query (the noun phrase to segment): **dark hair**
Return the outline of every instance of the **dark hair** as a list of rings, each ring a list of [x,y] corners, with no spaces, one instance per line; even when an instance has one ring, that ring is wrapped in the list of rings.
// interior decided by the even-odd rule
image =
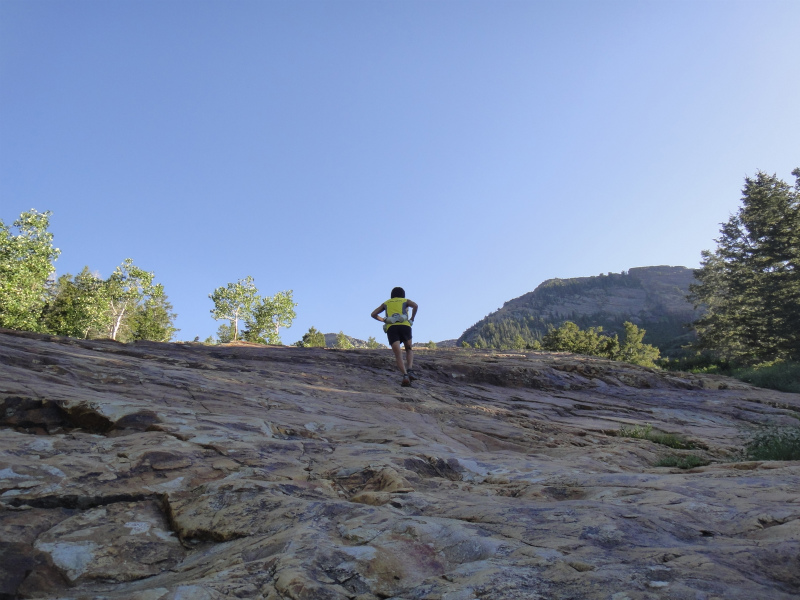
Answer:
[[[395,287],[394,289],[393,287],[391,294],[391,298],[404,298],[405,296],[405,292],[403,288],[401,287]]]

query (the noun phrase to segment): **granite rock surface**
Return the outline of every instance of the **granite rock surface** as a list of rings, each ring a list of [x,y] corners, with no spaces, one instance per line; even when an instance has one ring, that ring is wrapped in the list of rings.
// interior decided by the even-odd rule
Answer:
[[[798,425],[800,396],[758,389],[722,377],[679,375],[570,354],[442,350],[416,352],[419,381],[402,389],[389,350],[339,350],[235,345],[170,344],[87,341],[0,330],[0,598],[179,600],[233,598],[284,600],[740,599],[800,597],[800,462],[746,462],[736,458],[751,431],[763,425]],[[619,435],[620,428],[649,424],[657,431],[680,434],[695,447],[682,450]],[[692,454],[711,464],[688,470],[653,466],[662,456]]]

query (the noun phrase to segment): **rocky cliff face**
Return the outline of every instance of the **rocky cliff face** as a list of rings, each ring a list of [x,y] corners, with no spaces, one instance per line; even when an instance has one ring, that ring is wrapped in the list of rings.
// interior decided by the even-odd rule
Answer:
[[[528,341],[544,335],[549,326],[558,326],[568,319],[583,327],[603,327],[605,331],[623,333],[623,321],[630,321],[648,330],[644,341],[658,346],[667,355],[675,354],[692,337],[687,325],[699,315],[685,298],[694,279],[693,270],[683,267],[658,266],[632,268],[628,272],[580,278],[547,280],[533,291],[505,303],[503,307],[488,316],[464,332],[459,340],[473,344],[480,338],[491,344],[495,340],[503,340],[500,346],[510,344],[517,332]]]
[[[5,598],[41,598],[165,600],[247,598],[320,600],[703,599],[797,598],[800,590],[800,463],[730,462],[752,426],[798,424],[800,396],[754,389],[722,378],[675,375],[601,360],[564,355],[443,350],[417,352],[420,381],[401,389],[389,350],[334,350],[260,346],[97,342],[0,331],[0,594]],[[710,465],[687,471],[651,466],[661,455],[680,452],[646,441],[618,437],[620,426],[649,423],[658,430],[686,435]]]
[[[335,348],[337,344],[337,333],[324,333],[325,343],[326,348]],[[368,343],[364,340],[359,339],[344,335],[353,346],[355,348],[366,348]]]

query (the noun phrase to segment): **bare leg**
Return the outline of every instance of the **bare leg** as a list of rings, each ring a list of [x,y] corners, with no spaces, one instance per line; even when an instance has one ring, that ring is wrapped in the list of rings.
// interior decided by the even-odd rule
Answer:
[[[396,363],[401,372],[405,375],[406,373],[406,369],[402,354],[401,345],[401,341],[395,341],[391,346],[394,353],[396,359]]]
[[[405,342],[404,341],[406,353],[406,368],[410,371],[413,367],[413,357],[412,342],[413,341],[409,340]]]

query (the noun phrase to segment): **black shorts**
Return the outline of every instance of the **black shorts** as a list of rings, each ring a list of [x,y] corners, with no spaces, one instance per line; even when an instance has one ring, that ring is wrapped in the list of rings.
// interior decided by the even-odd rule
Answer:
[[[388,328],[387,335],[390,346],[391,345],[396,342],[406,342],[411,343],[412,337],[412,328],[408,325],[393,325]]]

